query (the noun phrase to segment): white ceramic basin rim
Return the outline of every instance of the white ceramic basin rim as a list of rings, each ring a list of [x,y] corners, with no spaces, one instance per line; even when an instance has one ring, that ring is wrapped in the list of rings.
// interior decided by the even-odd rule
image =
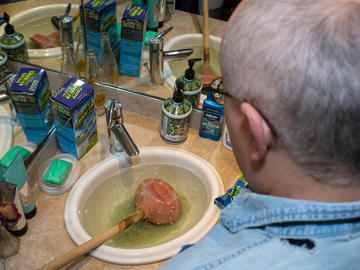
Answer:
[[[165,243],[147,248],[135,249],[123,249],[102,245],[92,252],[91,255],[99,259],[112,263],[130,265],[136,265],[152,263],[164,260],[174,255],[180,251],[184,245],[196,243],[216,224],[221,211],[214,205],[213,200],[224,193],[223,183],[216,170],[205,160],[189,152],[184,150],[165,147],[145,147],[140,149],[139,164],[169,164],[179,166],[185,168],[198,176],[202,181],[208,193],[208,206],[206,212],[197,224],[188,231],[175,239]],[[119,157],[111,157],[99,163],[85,173],[76,184],[71,191],[66,202],[64,216],[67,231],[74,242],[78,245],[83,243],[91,238],[82,226],[80,214],[89,195],[102,183],[112,176],[119,173],[122,166],[129,166],[124,154]]]

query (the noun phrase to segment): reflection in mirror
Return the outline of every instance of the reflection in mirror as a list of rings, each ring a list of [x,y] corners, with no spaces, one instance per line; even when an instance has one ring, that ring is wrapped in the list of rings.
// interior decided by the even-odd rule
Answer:
[[[27,43],[29,51],[31,52],[30,63],[39,66],[49,69],[60,71],[61,65],[61,50],[57,42],[60,38],[59,33],[56,27],[56,20],[54,16],[59,17],[64,15],[67,4],[71,3],[70,15],[73,16],[73,29],[75,45],[78,39],[76,35],[78,26],[80,26],[81,18],[78,8],[82,1],[76,0],[58,0],[55,5],[53,0],[30,0],[26,1],[11,1],[5,4],[1,4],[1,9],[7,12],[10,16],[10,23],[14,24],[15,30],[25,35],[28,39]],[[149,49],[148,44],[145,39],[143,50],[139,76],[119,75],[114,85],[148,95],[163,98],[172,97],[173,87],[175,79],[160,86],[153,86],[150,79],[149,68]],[[201,35],[202,31],[202,16],[179,10],[175,10],[174,13],[167,16],[166,21],[163,21],[157,31],[159,33],[171,26],[175,28],[163,38],[165,47],[175,37],[189,33]],[[221,20],[209,18],[209,29],[210,35],[220,39],[225,28],[226,22]],[[119,27],[118,32],[119,34],[121,20],[126,6],[131,0],[116,0],[116,22]],[[184,75],[185,70],[187,67],[187,61],[185,58],[183,68],[181,62],[174,61],[170,64],[178,69],[175,73],[174,78],[180,75]],[[179,44],[175,49],[191,48],[189,45]],[[116,49],[114,55],[119,64],[119,49]],[[42,49],[38,46],[46,44],[51,47]],[[212,48],[211,53],[215,54],[214,58],[218,61],[214,48]],[[218,64],[215,64],[215,73],[219,75],[216,70],[219,70]],[[0,29],[0,35],[2,35],[4,30],[4,24]],[[164,71],[164,76],[169,76],[169,72]],[[201,44],[199,44],[197,50],[201,50]],[[29,39],[38,34],[37,38]],[[202,52],[197,52],[201,58]],[[89,1],[83,1],[85,5]],[[54,43],[58,46],[53,48]],[[22,27],[26,24],[25,28]]]

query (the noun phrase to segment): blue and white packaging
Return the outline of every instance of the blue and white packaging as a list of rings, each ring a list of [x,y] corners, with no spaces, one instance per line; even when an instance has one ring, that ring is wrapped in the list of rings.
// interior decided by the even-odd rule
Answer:
[[[50,101],[51,91],[45,69],[35,68],[21,68],[15,77],[9,89],[11,99],[15,107],[18,118],[28,141],[33,143],[38,144],[46,137],[53,123],[53,118]]]
[[[119,38],[117,34],[116,5],[116,0],[91,0],[85,4],[86,24],[86,31],[87,37],[88,47],[95,50],[97,57],[99,56],[101,48],[101,32],[109,32],[110,43],[112,49],[114,52],[119,45]]]
[[[218,104],[215,100],[211,91],[209,91],[206,98],[203,103],[201,121],[199,131],[199,136],[205,138],[209,138],[216,141],[220,139],[222,132],[224,120],[224,107],[222,104]]]
[[[120,59],[119,70],[120,74],[132,76],[140,76],[141,68],[141,61],[145,35],[147,18],[148,14],[148,9],[146,6],[138,5],[133,5],[129,3],[126,7],[124,11],[121,23],[120,55]]]
[[[76,78],[72,78],[56,91],[51,97],[52,106],[54,114],[55,123],[59,149],[64,153],[72,154],[74,156],[79,159],[85,155],[98,141],[96,120],[95,111],[94,90],[92,86]]]

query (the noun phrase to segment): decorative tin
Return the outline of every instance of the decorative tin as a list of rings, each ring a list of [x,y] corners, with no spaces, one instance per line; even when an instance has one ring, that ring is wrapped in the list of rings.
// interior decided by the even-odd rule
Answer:
[[[28,62],[29,59],[26,45],[26,41],[24,37],[21,33],[16,32],[13,26],[14,25],[9,24],[9,16],[5,13],[4,12],[4,17],[7,24],[5,27],[5,34],[0,37],[0,47],[4,50],[7,55],[9,59],[14,60],[25,62]]]
[[[188,100],[184,99],[184,95],[182,90],[181,83],[178,86],[177,90],[172,98],[169,98],[164,101],[162,108],[163,113],[161,123],[161,136],[166,142],[173,143],[181,143],[187,139],[188,133],[190,126],[190,116],[192,109],[191,103]]]
[[[195,59],[190,59],[188,60],[189,68],[186,70],[184,75],[177,78],[175,82],[175,88],[178,82],[182,82],[183,86],[184,94],[185,99],[189,100],[193,107],[198,107],[202,88],[202,84],[201,80],[195,77],[195,72],[192,68],[196,62],[202,60],[199,58],[193,58]]]
[[[188,80],[184,77],[186,76],[182,76],[178,78],[177,77],[176,81],[180,80],[184,85],[184,97],[191,103],[193,107],[197,107],[199,106],[200,96],[202,88],[202,81],[196,78],[192,80]]]
[[[4,80],[11,72],[9,68],[8,62],[8,58],[6,53],[4,51],[0,50],[0,81]]]

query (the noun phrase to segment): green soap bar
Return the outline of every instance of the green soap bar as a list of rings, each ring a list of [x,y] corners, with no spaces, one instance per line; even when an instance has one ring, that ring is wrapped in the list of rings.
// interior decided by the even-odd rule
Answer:
[[[64,160],[59,160],[57,159],[52,162],[47,171],[43,179],[45,182],[57,185],[61,185],[63,182],[72,166],[72,163]]]
[[[22,147],[18,146],[14,146],[1,158],[0,163],[3,168],[7,168],[11,163],[13,160],[17,155],[20,152],[22,156],[23,160],[24,160],[29,156],[31,152],[28,150]]]

